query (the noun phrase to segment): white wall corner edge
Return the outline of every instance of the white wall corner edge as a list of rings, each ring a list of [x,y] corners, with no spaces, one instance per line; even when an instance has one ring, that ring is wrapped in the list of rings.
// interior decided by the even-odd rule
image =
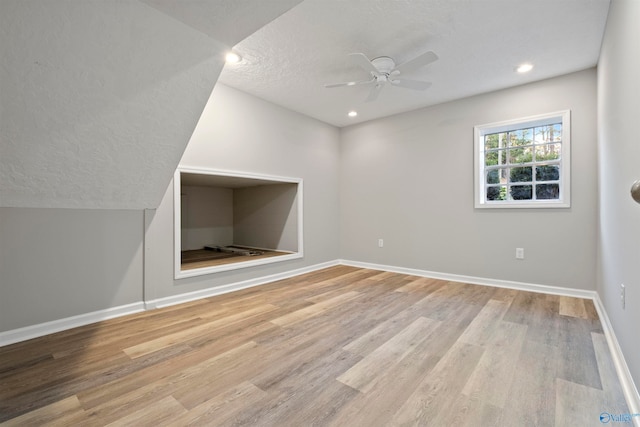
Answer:
[[[597,292],[584,290],[527,283],[483,278],[468,276],[435,272],[416,269],[399,267],[347,260],[340,260],[341,265],[378,270],[438,279],[479,285],[499,287],[541,293],[590,299],[593,301],[602,325],[604,333],[621,386],[631,415],[640,413],[640,394],[635,384],[603,304]],[[634,426],[640,427],[640,417],[633,417]]]

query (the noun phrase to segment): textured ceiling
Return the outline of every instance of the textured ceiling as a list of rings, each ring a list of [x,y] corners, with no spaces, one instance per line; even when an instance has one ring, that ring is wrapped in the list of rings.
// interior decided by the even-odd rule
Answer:
[[[245,38],[258,29],[284,12],[302,1],[302,0],[172,0],[140,0],[143,2],[220,42],[228,45],[232,45]]]
[[[0,185],[0,207],[141,209],[158,207],[223,66],[226,50],[302,0],[146,0],[92,1],[0,0]]]
[[[522,84],[592,67],[597,64],[609,4],[608,0],[306,0],[234,46],[244,59],[238,64],[224,66],[219,82],[290,109],[340,127],[473,95]],[[349,62],[348,53],[362,52],[369,58],[388,56],[401,63],[431,49],[440,57],[438,61],[413,73],[410,77],[433,82],[432,87],[426,91],[413,91],[398,87],[385,87],[376,102],[364,103],[370,88],[362,86],[327,89],[323,84],[368,79],[367,73]],[[536,66],[529,74],[521,75],[513,71],[521,62],[531,62]],[[346,117],[351,108],[360,114],[355,118]]]

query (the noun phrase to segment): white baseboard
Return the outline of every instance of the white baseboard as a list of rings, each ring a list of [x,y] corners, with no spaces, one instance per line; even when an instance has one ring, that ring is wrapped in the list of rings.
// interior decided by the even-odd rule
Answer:
[[[444,273],[401,267],[346,260],[340,260],[340,264],[356,267],[393,272],[403,274],[432,278],[449,281],[460,282],[479,285],[506,288],[548,294],[574,297],[592,299],[597,295],[596,291],[592,291],[527,283],[461,275]]]
[[[244,281],[164,298],[134,303],[78,315],[7,331],[0,333],[0,347],[11,344],[93,323],[143,311],[182,303],[269,283],[337,265],[339,264],[339,260],[335,260],[298,269]]]
[[[52,321],[20,328],[3,332],[0,332],[0,347],[11,344],[54,333],[93,323],[144,311],[144,305],[142,301],[134,303],[78,315]]]
[[[604,332],[613,361],[617,373],[628,405],[630,414],[640,414],[640,394],[634,382],[620,346],[600,297],[597,294],[594,299],[594,303],[602,324]],[[640,419],[633,417],[634,425],[640,426]]]
[[[229,284],[177,295],[148,301],[149,306],[160,308],[196,300],[261,285],[277,281],[308,273],[322,269],[338,265],[340,263],[337,260],[323,263],[271,275]]]

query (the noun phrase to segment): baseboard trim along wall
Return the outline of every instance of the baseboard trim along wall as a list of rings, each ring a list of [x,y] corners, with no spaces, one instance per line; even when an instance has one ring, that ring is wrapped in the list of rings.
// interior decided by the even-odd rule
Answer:
[[[11,344],[66,330],[110,319],[140,312],[144,311],[144,304],[140,302],[124,305],[73,316],[69,317],[7,331],[0,333],[0,347]]]
[[[616,337],[605,309],[600,297],[597,294],[593,300],[600,319],[603,326],[603,329],[621,385],[631,414],[636,414],[640,413],[640,394],[634,382],[618,341]],[[636,426],[640,426],[640,420],[635,416],[633,420]]]
[[[89,324],[157,308],[165,307],[248,288],[265,284],[334,266],[339,264],[339,260],[335,260],[302,268],[249,280],[177,295],[169,297],[161,298],[124,305],[69,317],[7,331],[0,333],[0,347]]]
[[[521,290],[533,292],[581,298],[593,299],[597,294],[595,291],[591,291],[568,288],[534,284],[521,282],[492,279],[461,275],[444,273],[401,267],[362,262],[346,260],[340,260],[340,264],[350,266],[369,269],[385,271],[456,282]]]
[[[335,260],[285,272],[187,293],[105,309],[8,331],[0,333],[0,347],[73,328],[151,309],[165,307],[266,284],[338,265],[343,265],[363,268],[472,284],[507,288],[556,295],[592,299],[602,323],[605,336],[631,413],[640,413],[640,397],[606,312],[597,292],[591,291],[526,283],[435,272],[423,270],[347,260]]]
[[[334,266],[340,263],[336,260],[285,272],[248,280],[196,291],[163,298],[156,299],[149,302],[150,305],[155,307],[160,308],[183,303],[218,295],[274,282]]]

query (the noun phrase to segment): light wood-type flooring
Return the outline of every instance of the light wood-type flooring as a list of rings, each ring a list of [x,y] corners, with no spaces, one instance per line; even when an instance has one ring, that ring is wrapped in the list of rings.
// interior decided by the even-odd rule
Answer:
[[[344,266],[338,266],[242,291],[102,322],[0,348],[0,420],[8,425],[121,426],[217,426],[221,425],[266,426],[598,426],[601,412],[620,414],[628,411],[594,305],[588,300],[465,284]]]

